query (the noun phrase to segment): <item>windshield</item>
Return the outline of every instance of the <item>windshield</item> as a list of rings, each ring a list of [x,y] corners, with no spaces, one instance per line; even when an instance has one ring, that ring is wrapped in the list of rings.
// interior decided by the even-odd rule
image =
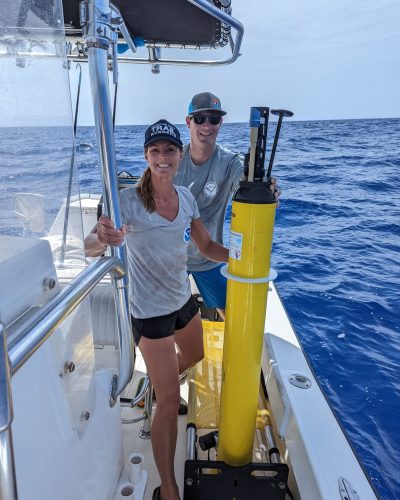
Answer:
[[[61,2],[2,0],[0,8],[0,70],[1,74],[0,99],[0,235],[19,236],[26,238],[45,238],[50,242],[56,267],[64,267],[69,263],[84,265],[82,227],[74,143],[73,119],[68,76],[68,63],[66,57]]]
[[[86,266],[83,249],[83,233],[75,155],[73,121],[61,4],[61,0],[2,0],[0,7],[0,265],[0,321],[6,325],[8,335],[12,336],[18,329],[19,322],[33,326],[39,308],[46,304]],[[82,432],[85,425],[81,417],[83,408],[91,414],[94,407],[94,354],[89,299],[86,299],[65,319],[35,356],[45,356],[43,378],[51,380],[55,371],[60,375],[64,394],[70,408],[71,428]],[[23,465],[33,461],[17,428],[15,435],[15,453],[17,466],[24,478]],[[22,481],[18,487],[21,498],[32,498],[30,482]],[[37,373],[28,361],[21,370],[26,370],[30,377]],[[74,367],[68,377],[64,376],[66,365]],[[37,403],[47,409],[46,402]],[[53,357],[55,364],[47,361]]]

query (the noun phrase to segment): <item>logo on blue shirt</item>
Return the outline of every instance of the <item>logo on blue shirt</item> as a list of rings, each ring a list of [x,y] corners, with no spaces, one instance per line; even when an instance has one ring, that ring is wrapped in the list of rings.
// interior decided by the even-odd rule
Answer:
[[[191,227],[189,226],[185,229],[183,238],[185,242],[189,242],[190,239]]]

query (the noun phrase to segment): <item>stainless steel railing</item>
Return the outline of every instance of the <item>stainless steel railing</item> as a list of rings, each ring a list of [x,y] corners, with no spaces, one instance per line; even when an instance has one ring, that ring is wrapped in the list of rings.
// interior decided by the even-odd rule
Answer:
[[[103,257],[95,261],[77,276],[72,282],[27,320],[18,327],[8,339],[8,349],[6,331],[0,322],[0,468],[0,498],[10,500],[17,499],[11,425],[13,417],[11,393],[11,378],[30,358],[75,308],[83,301],[98,282],[108,273],[112,275],[115,286],[124,281],[126,273],[121,260],[111,257]],[[120,361],[119,376],[114,380],[110,390],[110,406],[114,405],[118,396],[130,381],[133,370],[132,358],[133,348],[129,317],[125,318],[120,335]]]
[[[0,499],[9,499],[13,500],[17,498],[15,471],[11,429],[11,423],[13,418],[11,392],[11,372],[7,349],[7,344],[6,331],[0,321]]]
[[[125,268],[119,259],[111,257],[104,257],[96,260],[77,276],[72,282],[53,298],[25,323],[15,330],[8,340],[8,348],[11,374],[15,374],[23,365],[50,336],[61,322],[76,308],[95,286],[109,272],[117,283],[125,277]],[[114,400],[123,390],[131,378],[133,371],[132,354],[133,348],[129,317],[123,330],[123,335],[128,338],[120,343],[120,364],[118,389],[111,395]]]
[[[91,264],[57,295],[53,298],[26,322],[13,331],[13,335],[8,340],[8,350],[12,375],[16,373],[51,335],[57,327],[82,301],[102,278],[109,273],[117,280],[123,279],[125,275],[125,270],[121,261],[113,257],[102,257]],[[120,354],[120,378],[125,381],[125,387],[132,375],[132,350],[129,355]],[[130,325],[128,321],[128,327],[125,333],[127,333],[132,346]],[[126,348],[126,343],[121,343],[120,352]],[[116,397],[122,392],[123,387],[118,394],[114,395]]]
[[[118,192],[117,166],[116,162],[114,138],[114,131],[110,98],[108,74],[108,50],[111,44],[114,57],[116,49],[115,45],[116,35],[111,24],[111,10],[108,0],[88,0],[87,5],[87,18],[82,17],[82,22],[86,23],[84,36],[88,50],[90,82],[93,106],[94,119],[99,155],[100,170],[103,192],[104,213],[113,220],[116,228],[121,228],[122,222]],[[128,292],[128,275],[124,275],[119,283],[114,280],[116,306],[120,348],[120,354],[127,353],[132,342],[130,331],[129,299]],[[115,247],[111,246],[110,251],[112,256],[118,259],[127,267],[127,256],[125,244]],[[117,397],[125,387],[120,377],[114,377],[110,403],[114,405]],[[116,84],[118,76],[117,68],[114,67],[113,75]],[[129,327],[129,333],[121,333]]]

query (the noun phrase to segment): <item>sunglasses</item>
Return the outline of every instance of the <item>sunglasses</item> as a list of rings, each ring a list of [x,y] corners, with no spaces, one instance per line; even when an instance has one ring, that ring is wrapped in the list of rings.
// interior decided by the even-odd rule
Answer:
[[[207,121],[212,125],[218,125],[221,121],[221,115],[209,115],[195,114],[197,115],[192,115],[191,118],[197,125],[201,125],[205,123]]]

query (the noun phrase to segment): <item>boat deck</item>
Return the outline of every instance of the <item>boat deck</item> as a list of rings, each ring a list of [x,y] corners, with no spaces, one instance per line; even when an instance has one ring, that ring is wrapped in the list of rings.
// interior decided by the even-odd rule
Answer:
[[[144,455],[143,469],[147,474],[146,482],[143,495],[143,484],[137,485],[133,500],[138,500],[142,498],[145,500],[151,500],[153,491],[160,483],[158,472],[154,461],[150,439],[142,439],[139,435],[143,422],[129,424],[123,424],[124,463],[129,464],[129,455],[134,452]],[[180,491],[181,498],[183,498],[184,466],[186,455],[186,415],[182,416],[178,416],[178,437],[175,458],[175,472]],[[124,392],[122,397],[134,398],[139,381],[146,373],[146,366],[139,350],[140,349],[136,349],[136,356],[135,371],[132,380]],[[121,410],[121,415],[123,419],[134,418],[140,416],[143,412],[143,408],[131,408],[123,407]],[[119,484],[120,486],[128,481],[128,465],[125,465]],[[181,387],[181,395],[187,402],[188,398],[188,384],[184,383]],[[124,498],[118,495],[119,487],[115,496],[115,500]]]
[[[142,498],[146,500],[151,500],[153,491],[160,483],[158,472],[154,461],[150,440],[142,439],[139,435],[143,422],[129,424],[123,424],[124,459],[125,464],[129,464],[129,456],[132,452],[144,455],[143,468],[144,473],[140,483],[136,487],[133,500],[138,500]],[[212,362],[217,360],[217,365],[222,362],[222,354],[220,359],[215,359],[215,349],[210,349],[208,337],[217,337],[209,325],[210,322],[206,322],[205,331],[205,358],[200,366],[201,377],[199,379],[202,389],[209,379],[212,390],[219,394],[221,383],[218,367],[210,369]],[[186,455],[186,427],[188,415],[178,416],[178,437],[175,458],[175,471],[181,498],[183,498],[184,474]],[[136,359],[134,376],[122,396],[133,398],[136,392],[139,381],[146,373],[146,367],[140,351],[136,348]],[[253,461],[258,462],[266,462],[266,443],[261,433],[257,432],[255,434]],[[214,408],[209,404],[205,411],[211,418],[212,424],[207,428],[197,428],[198,437],[215,428],[214,421],[218,416],[218,408]],[[189,385],[193,390],[197,383],[191,373],[186,382],[181,385],[181,396],[189,402]],[[122,407],[121,412],[122,419],[138,417],[143,413],[143,409]],[[122,485],[127,484],[129,473],[128,465],[125,465],[114,500],[123,498],[119,494]],[[215,460],[215,449],[210,450],[210,455],[198,448],[199,458],[204,460],[208,458]],[[222,341],[223,331],[219,327],[220,335],[215,341],[222,350]],[[203,410],[199,416],[202,421],[206,421]],[[263,405],[263,401],[260,396],[260,404]],[[210,398],[210,394],[204,396]]]

